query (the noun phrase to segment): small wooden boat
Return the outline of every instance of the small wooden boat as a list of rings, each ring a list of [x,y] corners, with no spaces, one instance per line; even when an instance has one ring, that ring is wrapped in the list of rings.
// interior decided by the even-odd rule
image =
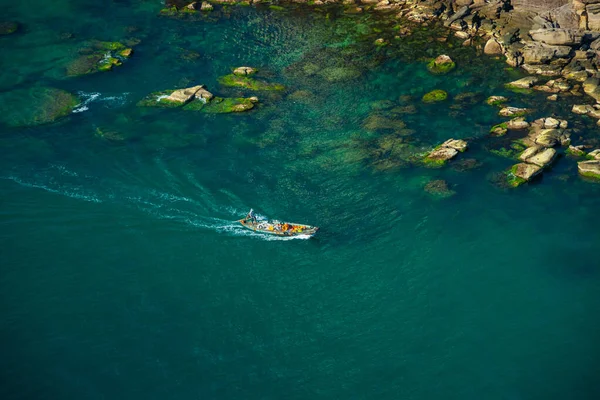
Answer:
[[[310,237],[316,234],[320,227],[318,227],[302,224],[278,221],[276,220],[257,220],[251,209],[251,212],[243,219],[239,220],[240,224],[244,227],[251,230],[262,233],[279,236],[308,236]]]

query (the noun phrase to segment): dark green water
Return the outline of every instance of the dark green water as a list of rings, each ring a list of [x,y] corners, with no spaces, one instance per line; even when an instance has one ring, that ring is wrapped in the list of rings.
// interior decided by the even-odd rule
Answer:
[[[241,7],[193,21],[157,17],[160,1],[4,3],[4,18],[23,22],[20,32],[0,38],[1,92],[47,85],[81,94],[87,108],[53,124],[26,128],[0,127],[0,304],[2,308],[0,394],[3,399],[569,399],[600,399],[597,359],[600,351],[599,185],[579,179],[574,161],[564,157],[536,183],[509,192],[494,185],[494,175],[514,163],[484,150],[495,143],[486,136],[490,126],[501,121],[483,101],[490,94],[503,94],[502,84],[520,75],[453,43],[399,41],[384,50],[373,47],[373,22],[300,12],[280,13]],[[175,110],[142,110],[134,104],[150,92],[199,84],[220,95],[253,95],[219,86],[217,79],[239,64],[261,67],[262,79],[287,85],[282,94],[260,93],[261,106],[241,115],[211,115]],[[468,138],[472,148],[460,158],[475,158],[483,164],[474,170],[416,168],[378,147],[383,140],[399,137],[388,129],[370,133],[363,122],[387,99],[396,107],[414,104],[416,113],[394,116],[415,132],[401,140],[423,150],[449,138]],[[114,71],[65,80],[64,69],[88,39],[121,40],[130,37],[142,39],[132,58]],[[320,225],[323,231],[312,240],[274,240],[239,229],[234,222],[252,207],[267,216]],[[592,123],[570,115],[569,100],[548,106],[541,95],[512,96],[511,104],[536,107],[535,117],[554,114],[568,119],[587,140],[599,140]],[[321,69],[348,64],[362,72],[356,79],[336,82],[301,72],[309,61]],[[458,70],[447,77],[430,76],[420,58],[443,52],[457,58]],[[446,179],[457,195],[435,200],[422,189],[430,179]],[[419,97],[434,88],[446,89],[454,100],[434,105],[422,105]],[[110,141],[96,135],[96,130],[117,132],[121,141]],[[455,99],[464,92],[476,93],[470,102]],[[3,116],[15,112],[3,104]],[[375,112],[390,118],[389,109]]]

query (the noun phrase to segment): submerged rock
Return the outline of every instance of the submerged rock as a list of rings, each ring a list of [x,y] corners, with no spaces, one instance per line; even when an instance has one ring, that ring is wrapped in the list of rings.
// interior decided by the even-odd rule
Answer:
[[[318,75],[330,82],[339,82],[357,79],[361,76],[361,72],[358,69],[350,67],[328,67],[319,71]]]
[[[276,83],[270,83],[248,77],[249,76],[240,76],[233,74],[229,74],[218,79],[219,83],[225,86],[235,87],[239,87],[251,90],[260,91],[281,91],[285,89],[283,85]]]
[[[578,171],[580,175],[585,177],[592,178],[596,180],[600,180],[600,160],[591,160],[587,161],[582,161],[578,162]]]
[[[448,184],[445,180],[437,179],[439,180],[433,180],[429,182],[424,186],[424,190],[429,194],[437,198],[447,198],[457,193],[453,190],[451,190]]]
[[[34,126],[49,123],[66,116],[70,114],[79,103],[79,99],[70,93],[63,90],[46,87],[38,87],[29,89],[20,89],[0,94],[0,107],[3,111],[0,115],[0,120],[6,124],[13,127]]]
[[[4,21],[0,22],[0,35],[7,35],[15,33],[19,28],[19,23],[14,21]]]
[[[66,69],[67,76],[77,76],[90,74],[100,72],[111,71],[113,67],[122,65],[122,62],[132,55],[134,50],[119,42],[94,41],[89,48],[85,48],[81,50],[83,54],[71,62]]]
[[[432,73],[437,74],[445,74],[453,70],[456,66],[455,62],[447,55],[440,55],[435,59],[429,62],[427,66],[428,70]]]
[[[423,96],[422,101],[426,103],[431,103],[443,101],[447,99],[448,95],[445,91],[437,89],[432,91],[428,93]]]

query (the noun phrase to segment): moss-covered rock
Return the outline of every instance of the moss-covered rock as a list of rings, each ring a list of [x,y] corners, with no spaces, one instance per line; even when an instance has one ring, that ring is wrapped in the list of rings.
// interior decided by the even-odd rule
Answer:
[[[198,100],[193,101],[183,107],[184,110],[195,111],[200,111],[206,113],[232,113],[248,111],[253,108],[256,102],[254,98],[225,98],[215,97],[209,102],[205,102]]]
[[[113,69],[113,67],[122,65],[122,61],[130,57],[133,51],[132,49],[119,42],[93,41],[90,48],[82,49],[80,52],[84,53],[74,60],[67,66],[66,70],[67,76],[77,76],[109,71]]]
[[[3,35],[7,35],[15,33],[19,28],[19,23],[14,21],[3,21],[1,22],[0,23],[0,36]]]
[[[218,79],[219,83],[225,86],[234,87],[239,87],[257,91],[281,91],[285,89],[283,85],[275,83],[269,83],[245,76],[238,76],[234,74],[230,74],[222,77]]]
[[[600,160],[591,160],[587,161],[582,161],[578,163],[578,171],[580,175],[585,177],[600,181]]]
[[[490,96],[486,101],[486,102],[488,105],[497,106],[501,106],[509,100],[507,97],[503,96]]]
[[[175,108],[182,106],[184,103],[177,101],[172,101],[168,99],[169,95],[175,91],[173,90],[167,90],[165,91],[159,91],[151,93],[138,102],[136,106],[145,107]]]
[[[439,89],[437,89],[425,94],[422,99],[423,102],[428,103],[433,103],[442,101],[447,100],[448,96],[447,92],[444,91]]]
[[[506,134],[508,130],[506,122],[501,123],[493,126],[490,130],[490,134],[493,136],[502,136]]]
[[[79,103],[79,99],[70,93],[59,89],[44,87],[39,88],[21,89],[3,93],[0,96],[0,109],[7,110],[0,114],[0,120],[7,125],[15,127],[32,126],[49,123],[66,116],[70,114]]]
[[[432,60],[427,64],[427,68],[431,73],[439,75],[446,74],[448,73],[456,67],[456,64],[452,61],[450,57],[446,55],[439,55],[436,59]]]

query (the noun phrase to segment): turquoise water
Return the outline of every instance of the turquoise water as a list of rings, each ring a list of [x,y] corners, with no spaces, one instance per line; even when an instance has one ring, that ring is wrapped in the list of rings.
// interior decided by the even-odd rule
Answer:
[[[499,61],[487,59],[453,41],[439,43],[425,31],[381,49],[372,45],[375,39],[389,34],[374,20],[298,10],[280,13],[264,8],[233,8],[204,17],[173,19],[158,16],[159,1],[75,2],[7,5],[4,18],[23,22],[18,33],[1,38],[2,92],[49,86],[77,93],[84,102],[69,116],[52,124],[18,128],[1,125],[0,192],[0,276],[2,356],[0,395],[3,399],[114,398],[175,399],[305,399],[309,398],[396,399],[599,399],[596,360],[600,350],[600,295],[598,185],[578,178],[575,161],[563,156],[540,180],[512,191],[497,186],[497,175],[515,162],[488,152],[503,140],[487,136],[490,126],[503,121],[482,101],[491,94],[510,94],[511,105],[535,107],[534,117],[558,115],[580,130],[575,137],[600,145],[594,122],[568,113],[574,98],[547,105],[543,95],[518,96],[503,90],[503,83],[522,76]],[[222,87],[216,80],[238,65],[258,66],[260,79],[287,85],[283,93],[259,92],[260,105],[249,113],[221,115],[200,114],[176,109],[141,109],[134,104],[150,92],[199,84],[222,96],[254,95],[248,91]],[[90,39],[121,40],[139,38],[133,57],[111,72],[66,79],[64,69]],[[312,240],[280,240],[243,230],[234,223],[252,207],[265,216],[319,225],[323,230]],[[470,150],[444,169],[425,169],[409,164],[405,151],[424,151],[449,137],[469,139]],[[444,52],[457,59],[457,71],[443,77],[428,74],[423,59]],[[456,195],[437,199],[422,189],[432,179],[445,179]],[[425,106],[419,97],[436,87],[449,91],[450,101]],[[327,80],[324,68],[353,67],[352,80]],[[477,159],[479,168],[462,171],[459,160]],[[1,113],[6,123],[16,111],[3,102]]]

